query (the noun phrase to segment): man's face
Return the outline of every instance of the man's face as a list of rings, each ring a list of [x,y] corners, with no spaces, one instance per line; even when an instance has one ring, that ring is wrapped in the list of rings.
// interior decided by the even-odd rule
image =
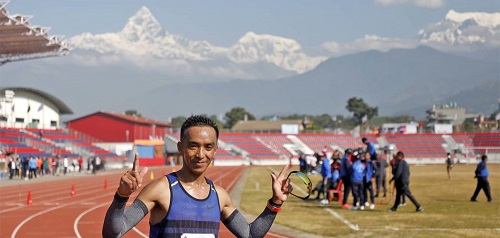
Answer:
[[[178,151],[183,157],[184,165],[192,172],[196,174],[201,174],[207,169],[216,153],[217,148],[217,144],[216,131],[212,127],[206,126],[194,126],[189,128],[185,132],[183,136],[182,134],[181,140],[177,145]]]

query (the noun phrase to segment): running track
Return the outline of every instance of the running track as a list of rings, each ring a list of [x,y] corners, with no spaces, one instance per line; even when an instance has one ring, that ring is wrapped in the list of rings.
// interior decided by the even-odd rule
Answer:
[[[70,176],[60,177],[56,180],[33,183],[21,181],[16,185],[0,187],[0,238],[29,237],[101,237],[101,230],[105,214],[116,190],[120,177],[124,172],[124,170],[95,175]],[[224,187],[229,193],[245,169],[242,165],[237,167],[210,167],[206,174],[215,184]],[[149,214],[137,226],[122,237],[148,237],[149,227]],[[162,168],[149,168],[156,179],[165,174],[172,172],[172,168],[160,167]],[[222,224],[219,238],[234,237]],[[278,237],[282,238],[286,236],[270,232],[266,237],[271,238]],[[32,206],[27,206],[28,191],[32,196]],[[144,177],[146,183],[151,180],[151,172]],[[74,185],[75,196],[71,196],[71,189]],[[135,197],[129,199],[129,204],[133,201]],[[107,189],[104,188],[107,182]]]

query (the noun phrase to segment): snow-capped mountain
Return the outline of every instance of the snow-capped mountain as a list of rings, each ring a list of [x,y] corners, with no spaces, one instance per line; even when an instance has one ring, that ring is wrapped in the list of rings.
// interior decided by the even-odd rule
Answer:
[[[500,46],[500,13],[469,12],[465,13],[459,13],[453,10],[450,10],[442,21],[429,25],[418,32],[417,39],[424,44],[441,44],[450,46],[465,45],[477,45],[497,47]]]
[[[271,72],[270,77],[279,77],[291,74],[285,72],[302,73],[312,69],[327,58],[325,57],[309,57],[303,52],[299,43],[294,40],[270,35],[258,35],[250,31],[231,47],[222,47],[214,46],[206,41],[193,41],[181,36],[172,34],[163,29],[159,23],[147,7],[142,7],[134,16],[130,17],[127,23],[120,32],[94,35],[89,33],[85,33],[72,37],[69,41],[72,48],[90,51],[95,51],[102,54],[116,54],[126,58],[135,58],[126,60],[133,62],[144,62],[143,58],[139,61],[136,57],[154,58],[158,67],[162,67],[158,60],[164,63],[171,63],[182,64],[189,69],[196,65],[198,73],[212,73],[217,72],[218,76],[249,78],[255,78],[263,76],[251,73],[257,69],[252,69],[248,65],[256,64],[260,65],[269,64],[266,68],[268,72],[270,68],[278,69],[276,73]],[[226,72],[220,73],[223,67]]]
[[[324,61],[327,57],[309,57],[303,52],[299,43],[295,40],[271,35],[258,35],[253,32],[249,32],[242,36],[236,44],[231,47],[229,56],[232,61],[238,63],[247,63],[266,62],[274,64],[285,69],[302,73],[310,70],[317,66],[320,62]]]

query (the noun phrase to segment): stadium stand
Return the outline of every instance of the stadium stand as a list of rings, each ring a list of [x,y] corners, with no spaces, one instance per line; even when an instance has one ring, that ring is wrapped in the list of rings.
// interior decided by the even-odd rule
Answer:
[[[405,157],[410,158],[424,158],[426,159],[443,158],[443,156],[446,152],[442,145],[445,142],[440,134],[396,134],[388,135],[386,134],[387,141],[396,145],[398,149],[405,152]]]
[[[500,153],[500,132],[492,133],[484,132],[480,132],[482,133],[475,133],[473,139],[473,146],[477,148],[475,152],[478,154],[487,153],[485,152],[492,153]]]
[[[9,128],[0,128],[0,146],[3,151],[8,152],[12,152],[17,154],[20,156],[32,156],[47,157],[52,155],[45,151],[35,147],[29,145],[25,142],[31,137],[29,135],[20,132],[19,129]]]
[[[43,137],[38,137],[39,129],[0,128],[0,143],[3,150],[8,151],[15,152],[21,156],[35,156],[46,157],[55,156],[66,157],[97,156],[108,159],[116,159],[121,160],[122,158],[114,153],[103,149],[87,141],[85,141],[61,129],[43,131]]]
[[[279,158],[279,154],[278,154],[270,148],[265,145],[256,138],[253,134],[247,133],[236,133],[224,132],[220,134],[220,140],[224,141],[227,144],[231,144],[238,147],[242,150],[246,152],[248,157],[252,160],[263,160],[274,159]]]
[[[343,149],[361,147],[365,146],[361,142],[360,138],[356,138],[349,134],[315,134],[309,133],[307,134],[299,134],[296,136],[314,151],[320,153],[325,147],[331,148],[331,146],[337,146]]]

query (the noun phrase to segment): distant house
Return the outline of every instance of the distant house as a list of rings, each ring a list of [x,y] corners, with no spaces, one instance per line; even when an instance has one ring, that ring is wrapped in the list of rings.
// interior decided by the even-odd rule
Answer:
[[[116,113],[100,111],[95,113],[71,120],[66,122],[66,127],[71,130],[85,134],[103,142],[133,142],[136,140],[145,140],[159,138],[163,138],[166,133],[172,128],[172,124],[141,117]]]
[[[277,133],[292,134],[296,134],[293,132],[300,132],[304,129],[302,120],[287,120],[265,121],[261,121],[253,120],[247,121],[241,120],[236,123],[231,129],[231,131],[236,132],[247,132],[254,133],[252,132],[265,133]]]

